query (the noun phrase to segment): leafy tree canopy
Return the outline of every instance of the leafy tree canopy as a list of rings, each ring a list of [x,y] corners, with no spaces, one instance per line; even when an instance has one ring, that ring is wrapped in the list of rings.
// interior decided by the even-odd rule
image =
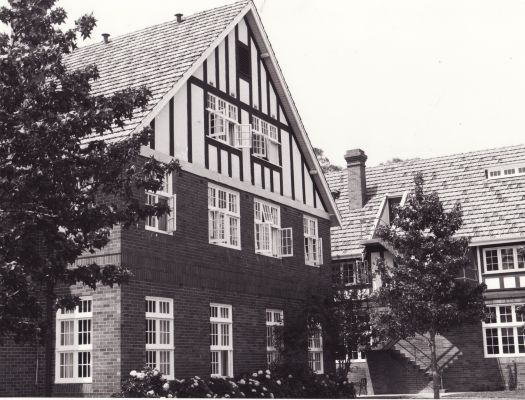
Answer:
[[[152,158],[137,164],[140,146],[148,143],[151,132],[149,128],[127,139],[111,143],[101,140],[101,135],[123,126],[136,110],[145,109],[151,95],[147,88],[131,88],[106,96],[91,94],[91,85],[99,76],[96,65],[87,65],[77,70],[66,70],[63,58],[77,47],[77,37],[88,38],[96,22],[92,15],[85,15],[76,20],[75,27],[69,30],[60,30],[67,16],[63,9],[55,6],[55,0],[9,0],[9,6],[0,8],[0,21],[8,26],[8,32],[0,35],[0,338],[14,334],[18,340],[33,338],[37,332],[43,333],[43,309],[38,301],[40,294],[55,300],[54,289],[57,285],[79,283],[95,289],[98,284],[108,285],[119,284],[129,278],[129,271],[123,266],[94,264],[76,268],[70,268],[80,255],[98,250],[109,242],[111,229],[116,225],[128,226],[147,216],[167,212],[166,205],[144,206],[133,196],[138,190],[159,190],[165,174],[178,168],[177,162],[165,166]],[[57,299],[56,306],[72,307],[78,299],[63,297]]]
[[[324,151],[320,148],[314,147],[313,149],[316,156],[323,172],[323,173],[327,174],[327,173],[336,171],[340,171],[343,169],[339,166],[331,164],[330,160],[325,156],[324,155]]]
[[[421,174],[417,174],[414,179],[415,185],[414,192],[408,197],[405,205],[397,207],[394,219],[390,225],[379,226],[377,236],[394,250],[394,265],[390,265],[381,260],[377,263],[382,285],[374,295],[379,307],[373,322],[387,338],[394,339],[401,339],[419,334],[424,336],[428,339],[433,361],[433,370],[437,375],[437,366],[435,350],[435,335],[444,333],[460,324],[480,321],[484,314],[483,293],[486,285],[458,278],[463,270],[473,265],[469,255],[468,238],[455,235],[462,225],[462,214],[461,205],[457,202],[448,212],[436,193],[425,193],[424,188],[424,180]],[[438,382],[436,374],[434,382]]]

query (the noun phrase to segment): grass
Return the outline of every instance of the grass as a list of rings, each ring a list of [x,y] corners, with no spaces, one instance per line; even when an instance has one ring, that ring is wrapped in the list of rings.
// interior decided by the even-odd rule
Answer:
[[[450,399],[463,398],[489,399],[525,399],[525,390],[515,390],[513,391],[497,391],[475,392],[449,393],[449,394],[445,393],[440,397]]]

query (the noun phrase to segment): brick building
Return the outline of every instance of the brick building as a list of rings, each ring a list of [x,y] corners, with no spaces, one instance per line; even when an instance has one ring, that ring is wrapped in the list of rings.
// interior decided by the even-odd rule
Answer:
[[[92,85],[95,94],[109,94],[125,88],[146,85],[154,95],[147,111],[136,113],[128,124],[105,137],[112,141],[151,125],[155,130],[154,140],[141,154],[167,162],[177,157],[183,172],[169,176],[161,193],[141,193],[143,203],[167,202],[173,212],[168,216],[151,218],[130,229],[114,228],[110,245],[101,252],[78,259],[78,263],[123,264],[135,274],[130,283],[118,288],[101,288],[95,292],[78,286],[68,289],[82,297],[82,304],[73,312],[57,311],[54,370],[45,372],[42,348],[10,344],[0,347],[0,395],[36,395],[42,392],[48,376],[54,395],[106,396],[117,390],[129,371],[147,365],[161,369],[169,378],[211,374],[227,376],[264,367],[277,356],[270,340],[273,326],[285,324],[299,314],[308,293],[325,290],[330,281],[330,227],[340,224],[340,217],[253,3],[244,1],[188,16],[179,15],[172,21],[80,48],[66,59],[70,69],[96,63],[102,77]],[[311,367],[321,372],[332,364],[323,349],[321,336],[310,341],[309,360]]]
[[[375,230],[379,223],[389,223],[393,205],[404,202],[408,193],[413,189],[413,174],[419,171],[423,173],[426,190],[437,192],[446,206],[460,200],[463,209],[464,223],[458,234],[470,237],[472,268],[464,271],[464,278],[482,281],[487,285],[486,303],[493,315],[492,319],[476,326],[461,326],[438,339],[438,359],[442,374],[442,388],[453,391],[480,390],[525,387],[525,338],[522,319],[515,308],[525,303],[525,259],[517,250],[525,245],[525,145],[516,146],[428,159],[416,159],[389,163],[369,168],[364,167],[367,158],[363,150],[350,150],[346,154],[347,169],[326,175],[331,191],[340,194],[337,203],[343,219],[341,227],[332,227],[332,263],[334,270],[348,284],[373,289],[380,285],[380,280],[373,273],[375,261],[379,256],[392,263],[392,255],[375,236]],[[368,393],[414,393],[430,390],[431,381],[428,345],[422,337],[417,337],[388,344],[367,353],[355,352],[353,367],[354,379],[367,378]]]

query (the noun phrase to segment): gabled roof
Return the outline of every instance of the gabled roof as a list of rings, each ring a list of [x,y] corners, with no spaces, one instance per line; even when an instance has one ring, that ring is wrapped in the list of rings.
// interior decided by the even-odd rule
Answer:
[[[232,4],[208,10],[184,17],[181,23],[173,20],[123,35],[109,38],[109,43],[102,42],[78,48],[64,59],[68,69],[76,69],[91,64],[96,64],[101,77],[91,86],[94,94],[107,95],[131,87],[135,88],[145,85],[152,91],[152,97],[147,110],[135,113],[133,119],[127,122],[123,130],[116,128],[111,137],[119,137],[133,132],[151,110],[173,87],[249,3],[249,0],[243,0]]]
[[[147,86],[152,92],[152,98],[146,111],[137,111],[123,129],[115,128],[113,132],[107,134],[104,138],[112,140],[131,134],[145,126],[157,115],[175,93],[220,42],[242,18],[245,18],[254,35],[256,43],[262,53],[267,53],[269,60],[266,64],[268,71],[289,121],[313,178],[319,189],[321,197],[328,210],[333,225],[339,225],[341,221],[340,216],[295,105],[257,11],[251,0],[243,0],[232,4],[186,16],[181,24],[175,20],[109,39],[109,43],[103,42],[79,48],[65,58],[65,63],[70,70],[90,64],[96,64],[100,73],[100,79],[92,84],[93,93],[107,95],[131,87]]]
[[[366,168],[367,200],[363,208],[351,211],[348,206],[347,177],[347,170],[327,174],[327,179],[332,191],[341,191],[337,204],[342,215],[343,223],[340,228],[332,228],[332,255],[336,257],[360,255],[363,250],[362,241],[372,238],[375,221],[385,196],[399,195],[414,188],[413,175],[419,171],[423,173],[426,190],[436,191],[446,206],[450,206],[456,201],[460,201],[463,209],[463,225],[458,234],[471,237],[472,243],[501,239],[514,239],[521,236],[525,242],[525,175],[521,175],[487,179],[485,169],[499,165],[525,163],[525,145],[514,146],[426,159],[415,159]]]

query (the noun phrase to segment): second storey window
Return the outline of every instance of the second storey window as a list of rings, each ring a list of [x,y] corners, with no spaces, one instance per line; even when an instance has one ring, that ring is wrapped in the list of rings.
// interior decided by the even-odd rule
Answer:
[[[145,314],[146,322],[146,366],[158,370],[169,379],[174,379],[174,346],[173,321],[174,317],[173,310],[173,300],[168,298],[146,297],[146,310]]]
[[[348,285],[371,284],[370,273],[368,267],[368,263],[358,260],[352,260],[335,264],[333,267],[333,283],[336,284]]]
[[[251,138],[250,125],[243,125],[238,122],[238,108],[222,99],[212,94],[208,93],[207,100],[208,124],[208,133],[210,137],[223,142],[227,144],[238,148],[251,147]]]
[[[56,383],[87,383],[92,382],[92,362],[91,358],[92,352],[92,302],[91,298],[82,298],[80,304],[73,310],[62,309],[57,311],[56,330],[56,355],[55,359],[56,367],[55,377]]]
[[[483,324],[483,332],[485,353],[485,357],[525,356],[525,342],[524,319],[520,309],[524,306],[520,304],[505,304],[501,305],[493,305],[486,307],[489,315]]]
[[[152,216],[148,217],[145,224],[146,230],[168,233],[173,233],[176,229],[176,195],[172,193],[172,175],[168,173],[164,179],[163,187],[159,191],[155,192],[146,191],[146,204],[152,206],[156,204],[161,203],[169,206],[170,210],[170,213],[159,216]]]
[[[310,331],[308,339],[308,357],[309,367],[316,373],[324,373],[323,353],[323,349],[322,330],[320,326]]]
[[[264,158],[274,164],[279,164],[279,150],[280,146],[277,127],[257,117],[252,116],[252,143],[253,155],[262,158]]]
[[[275,310],[268,309],[266,312],[266,330],[267,352],[267,357],[268,367],[271,367],[274,363],[279,361],[280,352],[279,351],[279,347],[280,343],[278,343],[276,333],[276,327],[281,327],[284,325],[283,314],[283,310]]]
[[[305,259],[305,263],[308,265],[317,266],[322,265],[323,261],[322,242],[322,238],[319,237],[318,232],[318,220],[314,218],[308,216],[304,216],[303,219],[304,237]]]
[[[240,214],[239,193],[235,192],[213,185],[209,184],[208,191],[209,227],[209,243],[237,249],[241,249],[240,234]]]
[[[509,246],[507,247],[484,249],[485,272],[497,272],[521,269],[525,269],[525,255],[518,250],[523,246]]]
[[[210,304],[210,340],[211,362],[211,376],[222,376],[229,377],[233,376],[233,352],[232,329],[232,309],[231,305],[217,304]]]
[[[255,248],[256,253],[272,257],[286,257],[293,256],[293,235],[292,228],[281,228],[280,213],[280,207],[260,200],[254,200]]]

